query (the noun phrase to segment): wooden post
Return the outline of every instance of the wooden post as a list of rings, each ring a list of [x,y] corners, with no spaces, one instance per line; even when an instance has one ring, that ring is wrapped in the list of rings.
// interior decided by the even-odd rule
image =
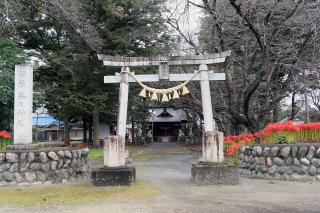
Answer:
[[[130,71],[130,68],[128,67],[122,67],[121,72],[120,90],[119,93],[119,107],[117,121],[117,134],[125,139],[126,131],[127,112],[128,104],[128,92],[129,88],[128,79],[128,73],[126,73]]]
[[[97,148],[100,147],[99,129],[100,128],[99,125],[99,112],[95,106],[95,110],[94,108],[92,115],[93,121],[93,147]]]

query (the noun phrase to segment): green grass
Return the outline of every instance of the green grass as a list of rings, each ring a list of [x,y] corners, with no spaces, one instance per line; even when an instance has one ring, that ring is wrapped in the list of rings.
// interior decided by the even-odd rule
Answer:
[[[12,144],[12,139],[1,139],[0,137],[0,150],[5,150],[8,145]]]
[[[132,157],[134,161],[147,161],[153,158],[154,156],[155,158],[155,156],[140,154],[136,154],[138,155],[135,155]]]
[[[89,159],[95,160],[98,159],[103,159],[104,155],[104,153],[103,148],[98,148],[100,149],[94,148],[90,148],[89,151]]]
[[[0,193],[1,197],[0,201],[0,205],[23,206],[36,206],[61,204],[65,203],[70,204],[97,203],[103,202],[109,199],[121,199],[125,200],[130,199],[140,199],[152,197],[158,194],[158,190],[150,185],[140,181],[139,181],[129,187],[125,186],[113,187],[95,187],[89,183],[85,184],[66,184],[42,186],[35,186],[18,188],[6,187],[0,188]]]
[[[163,156],[172,155],[176,154],[189,152],[186,148],[179,146],[174,148],[168,147],[170,148],[152,149],[152,147],[146,146],[148,147],[142,146],[127,146],[126,148],[128,149],[131,156],[134,161],[146,161],[151,159]],[[94,160],[103,159],[104,155],[103,148],[95,149],[97,148],[90,148],[89,151],[89,159]]]
[[[95,148],[91,148],[89,152],[89,159],[92,160],[98,160],[103,159],[104,155],[104,152],[102,148],[98,149]],[[133,154],[133,160],[138,161],[144,161],[149,160],[152,156],[144,154],[135,154],[137,153]]]

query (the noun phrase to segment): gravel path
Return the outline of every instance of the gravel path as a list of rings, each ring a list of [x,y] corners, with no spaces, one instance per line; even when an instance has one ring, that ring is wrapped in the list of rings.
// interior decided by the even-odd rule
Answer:
[[[139,199],[123,199],[118,197],[101,203],[91,204],[68,205],[64,204],[52,206],[47,206],[44,208],[33,207],[23,208],[3,207],[0,212],[96,212],[114,213],[129,212],[172,212],[176,213],[191,212],[263,212],[320,212],[320,182],[293,182],[262,180],[254,179],[241,178],[240,185],[234,186],[195,186],[190,183],[191,164],[197,161],[197,157],[191,153],[182,154],[158,157],[147,161],[135,162],[134,165],[137,170],[137,177],[138,181],[147,183],[158,190],[158,194],[149,198]],[[153,148],[158,149],[177,145],[164,145],[154,145]]]

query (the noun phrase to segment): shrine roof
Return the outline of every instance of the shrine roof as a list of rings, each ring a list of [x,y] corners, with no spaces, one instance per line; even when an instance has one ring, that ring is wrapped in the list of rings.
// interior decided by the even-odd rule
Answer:
[[[187,120],[187,115],[185,111],[181,109],[167,108],[153,108],[154,116],[152,116],[149,118],[149,122],[155,122],[153,123],[162,122],[182,122]]]

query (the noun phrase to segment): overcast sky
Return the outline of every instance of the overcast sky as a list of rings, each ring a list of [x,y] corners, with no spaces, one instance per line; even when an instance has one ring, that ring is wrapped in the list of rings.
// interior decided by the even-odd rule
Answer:
[[[167,8],[170,12],[164,14],[164,17],[178,20],[179,24],[179,26],[184,34],[188,34],[196,41],[200,29],[201,23],[201,18],[205,16],[204,15],[201,10],[201,9],[192,5],[187,3],[187,0],[167,0]],[[192,0],[194,3],[201,4],[201,0]],[[186,45],[185,44],[186,48],[190,48],[190,46]]]

